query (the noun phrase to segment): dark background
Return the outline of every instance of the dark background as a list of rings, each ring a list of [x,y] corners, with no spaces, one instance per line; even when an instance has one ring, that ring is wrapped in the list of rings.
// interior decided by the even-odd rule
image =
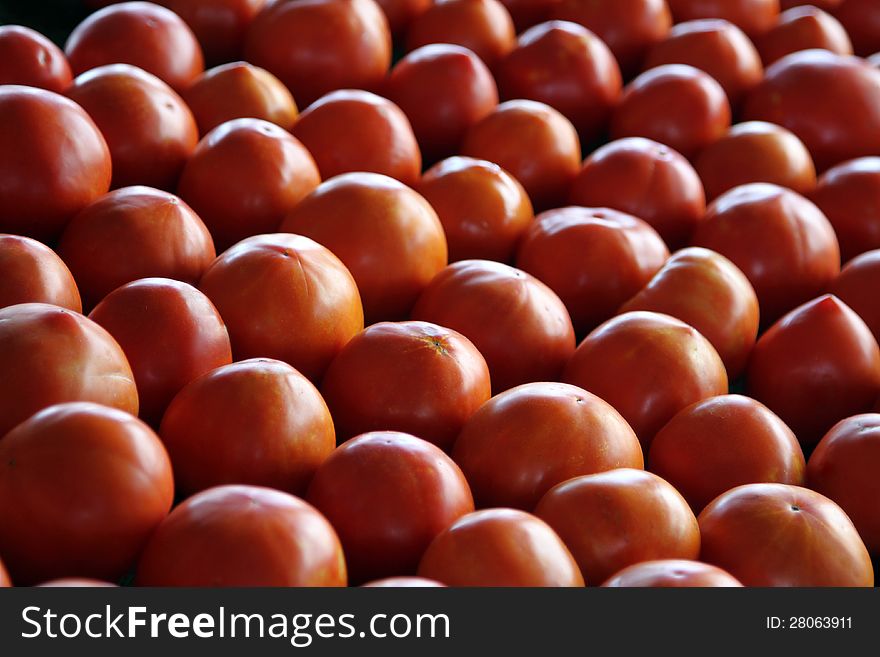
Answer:
[[[42,33],[51,39],[62,48],[67,37],[76,25],[91,12],[82,0],[0,0],[0,25],[13,24],[23,25],[34,29]]]

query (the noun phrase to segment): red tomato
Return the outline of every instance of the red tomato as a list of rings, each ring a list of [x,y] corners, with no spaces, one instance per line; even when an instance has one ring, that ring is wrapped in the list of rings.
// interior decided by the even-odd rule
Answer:
[[[397,181],[382,175],[367,173],[353,173],[335,177],[325,182],[285,219],[279,230],[309,236],[333,251],[348,268],[357,284],[363,302],[366,324],[405,318],[423,289],[447,263],[447,247],[442,225],[428,202],[416,192]]]
[[[80,295],[72,275],[62,260],[50,248],[35,240],[21,236],[0,234],[0,308],[30,302],[45,303],[63,307],[79,313],[82,309]]]
[[[63,52],[56,45],[43,35],[27,27],[16,25],[2,25],[0,29],[0,84],[12,84],[33,86],[62,94],[72,80],[72,74],[67,60]]]
[[[701,150],[721,138],[731,125],[731,109],[724,90],[711,76],[689,65],[671,64],[651,69],[641,74],[626,87],[620,103],[612,115],[611,134],[613,139],[634,136],[646,137],[667,145],[690,159]]]
[[[79,314],[59,307],[40,303],[27,303],[0,309],[0,383],[0,436],[37,412],[51,405],[72,401],[91,401],[120,409],[136,415],[138,411],[138,396],[131,369],[122,350],[110,334],[94,322]]]
[[[100,588],[115,587],[118,585],[111,583],[93,579],[81,578],[60,578],[37,585],[43,588]]]
[[[230,485],[215,487],[197,494],[177,506],[155,532],[142,554],[137,567],[136,584],[140,586],[183,587],[241,587],[274,586],[339,587],[347,584],[345,561],[339,540],[333,528],[317,510],[298,498],[284,492],[256,486]]]
[[[857,257],[844,267],[840,275],[831,286],[831,292],[858,314],[872,332],[876,340],[880,343],[880,306],[877,302],[877,291],[880,287],[880,250],[868,252]]]
[[[772,184],[756,183],[737,187],[718,197],[708,209],[705,220],[696,230],[691,243],[716,251],[729,259],[746,275],[758,296],[762,324],[767,327],[789,310],[825,291],[839,272],[840,261],[837,240],[830,223],[815,205],[795,192]]]
[[[195,284],[214,259],[215,251],[209,231],[196,214],[176,196],[147,187],[128,187],[109,193],[88,206],[71,221],[61,237],[59,254],[69,267],[77,282],[86,308],[90,308],[120,285],[145,277],[158,276]]]
[[[704,191],[697,173],[687,160],[668,146],[644,138],[628,138],[610,142],[595,151],[585,160],[581,171],[571,186],[569,203],[588,207],[608,207],[636,216],[651,225],[673,249],[686,245],[697,223],[702,220],[706,207]]]
[[[381,579],[366,583],[360,586],[367,588],[423,588],[428,587],[432,588],[441,587],[445,587],[445,585],[435,581],[424,578],[413,576],[408,577],[400,576]]]
[[[837,422],[846,417],[869,410],[880,392],[880,348],[867,326],[851,309],[834,296],[826,295],[800,306],[783,317],[758,340],[749,363],[748,376],[748,394],[764,403],[790,426],[803,445],[813,445]]]
[[[565,21],[551,21],[535,26],[520,35],[515,48],[500,63],[496,72],[499,89],[505,100],[525,98],[545,103],[558,110],[572,122],[584,143],[588,143],[605,131],[612,112],[621,97],[622,83],[620,70],[610,50],[596,35],[578,24]]]
[[[223,250],[244,238],[274,231],[287,213],[320,184],[320,176],[314,160],[301,142],[280,127],[261,119],[242,118],[227,122],[210,131],[201,141],[184,168],[177,191],[201,217],[211,232],[218,249]]]
[[[8,575],[2,562],[0,562],[0,588],[11,587],[12,585],[11,581]]]
[[[621,304],[641,289],[661,267],[670,254],[661,237],[647,224],[636,217],[605,208],[588,208],[571,206],[547,211],[539,215],[526,232],[520,244],[517,257],[517,266],[548,285],[562,300],[570,314],[576,335],[583,337],[599,324],[613,316]]]
[[[468,483],[458,466],[436,446],[408,434],[391,431],[380,431],[361,435],[342,444],[318,469],[309,487],[307,500],[326,516],[339,534],[345,553],[351,582],[361,582],[394,575],[407,575],[415,573],[422,555],[435,537],[462,516],[475,510]]]
[[[55,238],[74,215],[109,189],[111,178],[111,159],[107,144],[96,125],[83,109],[71,101],[54,93],[25,86],[1,85],[0,90],[0,163],[0,180],[4,181],[0,191],[0,231],[30,236],[45,240]]]
[[[390,31],[395,38],[403,35],[413,20],[426,11],[432,5],[432,0],[376,0],[383,12],[388,22]]]
[[[867,56],[880,50],[880,6],[873,0],[843,0],[835,11],[836,16],[846,30],[852,41],[856,54],[862,56]]]
[[[742,587],[741,583],[724,570],[701,562],[675,559],[668,559],[643,562],[630,566],[620,571],[601,585],[605,587],[672,588],[693,587]]]
[[[511,16],[517,33],[523,32],[531,27],[548,19],[553,8],[559,0],[500,0]]]
[[[173,11],[149,2],[125,2],[99,10],[89,16],[73,30],[66,43],[65,50],[74,74],[78,75],[88,70],[108,64],[121,63],[134,65],[156,76],[178,92],[185,88],[204,70],[203,54],[194,34],[182,19]]]
[[[747,278],[732,262],[717,253],[697,247],[691,247],[677,252],[666,262],[644,288],[621,307],[619,312],[648,311],[663,313],[681,320],[697,329],[715,348],[724,363],[730,380],[736,379],[743,371],[756,340],[759,326],[759,309],[757,296]]]
[[[425,289],[412,311],[412,318],[432,322],[458,331],[468,337],[485,358],[491,373],[492,389],[495,394],[523,383],[556,380],[575,348],[575,336],[570,317],[563,303],[552,290],[533,276],[505,264],[482,260],[466,260],[450,265],[438,274]]]
[[[121,411],[90,403],[57,404],[34,415],[0,440],[0,518],[0,551],[11,573],[22,586],[61,577],[82,577],[114,580],[122,576],[132,567],[144,545],[171,508],[174,495],[171,465],[160,440],[146,424]]]
[[[387,20],[378,4],[372,0],[300,0],[296,2],[276,2],[261,12],[251,24],[247,34],[244,51],[246,60],[273,73],[287,86],[300,106],[305,107],[330,91],[347,88],[372,89],[381,82],[391,63],[391,39]]]
[[[652,312],[629,312],[614,318],[599,326],[582,342],[565,368],[563,379],[597,395],[614,406],[629,423],[639,437],[644,449],[649,446],[655,434],[680,410],[701,399],[728,393],[728,381],[723,362],[707,339],[690,326],[669,316]]]
[[[532,383],[513,388],[490,399],[466,423],[454,446],[453,457],[463,471],[472,488],[477,505],[481,507],[505,506],[531,510],[550,488],[570,478],[624,467],[641,469],[643,465],[642,451],[638,439],[621,415],[602,399],[575,386],[559,383]]]
[[[768,66],[785,56],[798,51],[820,48],[842,55],[853,55],[853,48],[850,39],[840,22],[831,15],[813,6],[804,6],[791,9],[781,14],[776,25],[761,37],[756,43],[764,64]]]
[[[768,30],[776,23],[780,9],[780,0],[666,0],[676,22],[707,18],[714,18],[725,19],[738,26],[748,35],[753,38],[759,36]]]
[[[496,164],[467,157],[452,157],[438,163],[424,174],[416,189],[432,206],[442,223],[448,246],[450,262],[476,258],[512,262],[517,245],[534,218],[532,206],[525,189],[516,179]]]
[[[542,520],[526,512],[510,509],[488,509],[469,514],[459,519],[434,539],[422,558],[418,571],[419,575],[456,587],[488,586],[493,587],[583,587],[584,580],[571,554],[557,534]]]
[[[722,567],[746,586],[795,586],[806,587],[829,586],[874,586],[874,577],[870,558],[850,519],[834,502],[820,494],[798,486],[759,483],[737,487],[714,500],[698,517],[702,537],[701,560]]]
[[[208,62],[214,64],[233,61],[241,58],[246,32],[250,24],[267,3],[267,0],[160,0],[160,4],[165,5],[180,16],[193,32],[199,43]]]
[[[323,380],[321,391],[331,410],[339,439],[344,440],[368,431],[394,430],[410,433],[448,450],[469,418],[491,396],[489,372],[484,359],[467,338],[453,330],[425,322],[381,322],[368,327],[345,346],[330,366]]]
[[[830,11],[834,10],[841,5],[844,0],[780,0],[780,9],[787,10],[798,6],[811,5],[826,11]]]

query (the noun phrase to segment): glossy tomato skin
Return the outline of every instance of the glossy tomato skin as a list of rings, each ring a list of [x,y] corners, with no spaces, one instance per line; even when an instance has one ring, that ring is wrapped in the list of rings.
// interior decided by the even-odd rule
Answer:
[[[511,15],[517,34],[521,33],[538,24],[545,21],[549,18],[552,9],[558,0],[500,0]]]
[[[229,121],[212,130],[201,140],[184,168],[177,192],[199,215],[210,230],[218,249],[222,251],[240,240],[250,236],[273,232],[285,215],[320,184],[320,176],[314,160],[301,142],[280,127],[261,119],[243,118]]]
[[[367,588],[428,588],[445,587],[445,585],[430,579],[414,576],[400,576],[385,578],[366,583],[360,586]]]
[[[66,577],[41,583],[38,586],[42,588],[101,588],[116,587],[117,585],[112,583],[94,579],[80,578],[72,578]]]
[[[70,269],[79,286],[85,307],[90,309],[105,296],[121,285],[142,278],[153,276],[164,277],[195,284],[215,257],[214,244],[204,223],[181,199],[172,194],[147,187],[135,186],[116,190],[102,197],[81,211],[68,225],[61,237],[58,252]]]
[[[867,326],[852,310],[836,297],[825,295],[796,308],[781,319],[758,339],[750,361],[747,377],[748,394],[765,404],[786,422],[805,446],[814,445],[838,420],[869,410],[880,392],[880,348]]]
[[[697,247],[690,247],[677,252],[668,260],[641,290],[620,307],[619,312],[648,311],[663,313],[677,318],[694,327],[713,345],[724,363],[730,380],[736,379],[744,370],[757,337],[759,325],[759,309],[757,296],[745,275],[728,259],[714,252]]]
[[[797,6],[811,5],[816,7],[825,11],[832,11],[836,9],[842,4],[844,0],[780,0],[780,8],[783,10],[787,10]]]
[[[862,254],[851,261],[843,268],[840,275],[831,286],[831,292],[858,314],[872,332],[876,340],[880,341],[880,308],[877,303],[877,291],[880,287],[880,251],[876,250]]]
[[[835,15],[842,24],[852,40],[856,54],[865,57],[880,50],[880,7],[870,0],[843,0],[835,11]]]
[[[439,581],[449,586],[460,587],[490,586],[495,587],[521,586],[538,587],[583,587],[584,580],[573,557],[557,534],[542,520],[526,512],[510,509],[487,509],[469,514],[459,519],[434,539],[422,558],[418,571],[420,576]]]
[[[30,238],[14,235],[0,234],[0,308],[22,303],[45,303],[63,307],[80,313],[82,309],[81,298],[76,284],[70,271],[58,255],[47,246]]]
[[[0,231],[30,236],[44,241],[54,239],[74,215],[109,189],[111,178],[111,157],[106,141],[95,124],[82,108],[66,98],[48,91],[17,85],[3,85],[0,89],[0,139],[5,144],[0,156],[0,179],[6,181],[0,191]]]
[[[288,215],[279,230],[309,237],[330,249],[348,268],[357,284],[363,303],[366,325],[380,321],[405,319],[421,292],[447,263],[447,247],[442,225],[435,212],[423,197],[403,184],[386,176],[369,173],[352,173],[335,177],[325,182]]]
[[[750,398],[739,395],[723,395],[698,402],[682,410],[659,431],[652,443],[648,458],[648,469],[674,485],[697,513],[719,495],[737,486],[752,483],[776,483],[804,485],[806,464],[803,453],[796,437],[785,423],[764,405]]]
[[[0,588],[12,587],[11,581],[2,562],[0,562]]]
[[[456,441],[452,455],[465,474],[479,507],[509,507],[531,510],[550,488],[570,478],[623,467],[642,469],[643,465],[642,451],[638,439],[624,419],[606,402],[578,387],[560,383],[541,382],[517,386],[490,399],[468,420]]]
[[[463,515],[473,512],[474,504],[468,484],[460,469],[442,450],[428,442],[405,433],[382,431],[363,434],[344,443],[319,467],[309,487],[307,500],[326,516],[339,534],[346,556],[350,580],[354,583],[392,576],[415,574],[421,556],[435,537]]]
[[[669,256],[669,251],[660,236],[648,225],[636,217],[605,208],[588,208],[571,206],[542,212],[526,232],[519,246],[516,263],[518,267],[539,279],[556,293],[568,309],[577,336],[583,337],[599,324],[614,315],[618,307],[643,287],[660,268]]]
[[[286,587],[299,586],[341,587],[347,584],[345,561],[339,539],[331,525],[314,507],[287,493],[257,486],[230,485],[215,487],[194,495],[176,507],[154,533],[139,559],[135,583],[139,586],[207,587]]]
[[[56,45],[43,35],[25,26],[13,25],[2,25],[0,29],[0,84],[12,84],[32,86],[59,93],[63,93],[72,80],[72,74],[65,55]]]
[[[438,274],[425,289],[412,311],[412,318],[434,323],[451,328],[467,336],[485,358],[491,373],[492,391],[497,393],[523,383],[556,380],[575,347],[575,336],[570,317],[563,303],[551,289],[537,279],[521,270],[496,262],[481,260],[466,260],[451,264]]]
[[[269,487],[303,496],[314,473],[335,448],[336,442],[333,422],[325,402],[312,383],[290,365],[273,359],[259,358],[246,360],[217,368],[190,382],[175,396],[162,420],[160,435],[169,452],[180,492],[189,494],[226,484],[246,484]]]
[[[74,401],[89,401],[120,409],[134,415],[138,413],[138,397],[133,375],[123,351],[109,333],[94,322],[75,312],[48,304],[28,303],[0,309],[0,352],[5,356],[0,361],[0,380],[2,387],[0,398],[0,435],[4,434],[31,415],[51,405]]]
[[[715,566],[696,561],[673,559],[664,559],[638,563],[623,569],[607,580],[601,586],[606,587],[673,588],[696,587],[742,587],[742,584],[727,572]]]
[[[267,0],[162,0],[161,3],[179,15],[192,31],[202,49],[205,59],[212,65],[241,59],[246,31],[252,21],[267,4]]]
[[[427,10],[432,5],[432,0],[376,0],[388,22],[391,33],[395,38],[402,36],[406,31],[411,22]]]
[[[783,13],[774,27],[757,40],[757,46],[764,64],[768,66],[785,56],[795,52],[816,48],[825,49],[841,55],[853,55],[853,48],[849,36],[841,24],[831,15],[814,6],[800,6],[788,10]]]
[[[158,77],[175,90],[180,91],[205,69],[202,51],[193,33],[183,20],[173,11],[149,2],[125,2],[99,10],[88,17],[73,30],[65,45],[65,52],[75,75],[106,64],[121,63],[134,65]]]
[[[670,316],[652,312],[629,312],[609,320],[594,330],[579,346],[565,368],[563,380],[583,388],[597,395],[614,406],[629,423],[646,449],[657,432],[681,409],[705,398],[728,393],[728,380],[724,365],[711,343],[692,327]]]
[[[489,370],[481,354],[467,338],[453,330],[425,322],[382,322],[369,326],[350,341],[332,362],[322,382],[321,391],[333,415],[338,440],[342,441],[369,431],[393,430],[409,433],[448,450],[469,418],[491,395]]]
[[[736,25],[752,38],[756,37],[770,29],[775,23],[778,18],[780,7],[779,0],[666,0],[676,22],[680,22],[708,18],[716,18],[725,19]]]
[[[86,577],[113,580],[123,576],[134,563],[151,534],[168,513],[174,497],[171,464],[161,442],[149,427],[125,412],[96,404],[79,402],[51,406],[22,423],[0,441],[3,468],[0,472],[0,498],[7,500],[0,508],[0,550],[7,565],[19,585],[31,584],[61,577]]]
[[[246,239],[227,250],[206,271],[199,284],[200,288],[216,306],[228,329],[235,359],[262,357],[276,358],[288,362],[314,382],[319,382],[330,363],[346,343],[363,328],[363,310],[356,284],[349,271],[333,253],[310,239],[299,235],[269,234]]]
[[[633,215],[652,225],[673,250],[686,245],[695,227],[702,219],[706,209],[705,194],[699,177],[691,164],[678,152],[663,144],[639,136],[613,141],[597,149],[584,162],[581,171],[572,183],[568,199],[571,204],[589,207],[608,207]]]
[[[849,518],[834,502],[818,493],[801,487],[782,484],[748,484],[734,489],[716,498],[698,517],[702,537],[701,560],[725,569],[746,586],[873,586],[874,576],[869,554]]]

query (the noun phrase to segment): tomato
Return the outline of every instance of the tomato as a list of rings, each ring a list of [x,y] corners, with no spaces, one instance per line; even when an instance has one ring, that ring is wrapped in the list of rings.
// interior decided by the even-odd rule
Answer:
[[[500,92],[505,100],[524,98],[542,102],[560,111],[575,126],[583,143],[588,143],[605,131],[613,109],[621,97],[622,83],[620,70],[610,50],[596,35],[578,24],[565,21],[551,21],[535,26],[520,35],[515,48],[500,62],[496,73]]]
[[[1,560],[0,563],[0,588],[11,587],[12,585],[11,581]]]
[[[429,8],[413,20],[406,34],[406,49],[410,51],[432,43],[448,43],[468,48],[484,61],[488,67],[494,68],[498,61],[514,48],[516,39],[513,22],[505,6],[497,0],[436,0]]]
[[[620,414],[600,398],[573,385],[541,382],[515,387],[490,399],[466,423],[454,446],[453,457],[463,471],[472,489],[477,505],[481,507],[512,507],[531,510],[550,488],[570,478],[623,467],[642,469],[643,457],[638,439]]]
[[[575,348],[575,336],[570,317],[563,303],[551,289],[534,277],[520,270],[501,263],[483,260],[465,260],[450,265],[438,274],[425,289],[412,311],[412,318],[438,324],[456,330],[468,337],[485,358],[491,373],[492,390],[495,394],[523,383],[556,380]]]
[[[410,321],[406,322],[381,322],[368,327],[352,339],[332,362],[323,380],[321,391],[331,411],[339,441],[370,431],[394,430],[409,433],[448,450],[469,418],[491,395],[488,366],[480,353],[467,338],[453,330],[425,322]]]
[[[0,231],[30,236],[44,240],[53,239],[76,213],[108,190],[111,182],[111,158],[106,142],[95,124],[82,108],[66,98],[48,91],[18,85],[1,85],[0,90],[0,140],[4,145],[0,152]]]
[[[877,291],[880,287],[880,250],[874,250],[858,256],[844,267],[840,275],[831,286],[831,292],[858,314],[872,332],[876,340],[880,343],[880,307],[877,303]]]
[[[432,0],[376,0],[387,19],[391,33],[395,38],[403,35],[412,21],[426,11],[432,5]]]
[[[799,51],[817,48],[824,49],[842,55],[853,55],[852,43],[842,25],[832,15],[813,6],[805,6],[793,8],[781,14],[776,25],[761,37],[756,43],[764,64],[768,66],[786,55]]]
[[[673,559],[665,559],[639,563],[623,569],[602,584],[603,587],[675,588],[690,587],[742,587],[742,584],[727,572],[715,566],[696,561]]]
[[[42,303],[27,303],[0,309],[0,383],[0,436],[42,409],[55,404],[72,401],[91,401],[120,409],[136,415],[138,411],[138,396],[131,369],[122,350],[110,334],[96,323],[73,311]]]
[[[72,74],[67,60],[63,52],[51,41],[43,35],[25,26],[13,25],[2,25],[0,29],[0,84],[12,84],[32,86],[62,94],[72,80]]]
[[[691,243],[716,251],[731,260],[746,276],[754,288],[759,301],[762,324],[767,327],[789,310],[825,291],[840,271],[839,249],[833,229],[823,213],[812,203],[795,192],[772,184],[756,183],[737,187],[719,196],[708,209],[705,220],[696,230]]]
[[[262,356],[287,361],[314,382],[319,382],[330,363],[348,341],[363,328],[363,310],[355,281],[340,260],[328,250],[310,239],[298,235],[270,234],[246,239],[227,250],[212,264],[201,279],[200,288],[216,306],[228,329],[236,360]]]
[[[223,250],[240,240],[250,236],[273,232],[286,214],[320,184],[320,176],[314,160],[303,144],[280,127],[261,119],[243,118],[226,122],[209,132],[200,142],[184,168],[177,192],[198,214],[210,230],[218,249]]]
[[[73,30],[65,45],[65,51],[74,74],[78,75],[91,69],[108,64],[121,63],[134,65],[156,76],[178,92],[185,88],[204,70],[203,54],[194,34],[182,19],[173,11],[149,2],[123,2],[100,10],[90,15]]]
[[[241,58],[247,28],[258,14],[267,4],[267,0],[161,0],[160,4],[165,5],[180,16],[193,32],[199,43],[208,62],[215,64],[237,60]]]
[[[192,496],[175,508],[155,532],[143,552],[137,566],[136,585],[168,587],[240,587],[345,586],[347,582],[345,562],[338,536],[324,517],[309,504],[287,493],[257,486],[228,485],[215,487]]]
[[[60,578],[37,585],[42,588],[101,588],[116,587],[116,584],[93,579],[81,578]]]
[[[150,536],[169,511],[174,497],[171,464],[159,439],[148,426],[125,412],[96,404],[77,402],[56,405],[41,411],[8,433],[0,443],[0,553],[18,584],[31,584],[61,577],[82,577],[113,580],[127,573]]]
[[[834,296],[826,295],[798,307],[783,317],[758,340],[751,358],[748,371],[748,394],[765,404],[786,422],[805,446],[813,445],[837,422],[846,417],[869,410],[880,392],[880,349],[869,329],[856,313]]]
[[[780,5],[781,9],[786,10],[799,6],[810,5],[814,6],[825,11],[831,11],[836,9],[841,5],[844,0],[780,0]]]
[[[391,63],[391,39],[387,21],[379,5],[372,0],[300,0],[296,2],[277,2],[262,11],[251,24],[246,37],[244,51],[246,60],[273,73],[287,86],[301,107],[306,107],[323,95],[336,89],[353,88],[372,89],[381,82]]]
[[[80,295],[72,275],[62,260],[50,248],[35,240],[21,236],[0,234],[0,308],[30,302],[45,303],[63,307],[79,313],[82,309]]]
[[[862,56],[867,56],[880,50],[880,7],[872,0],[843,0],[835,11],[836,16],[846,30],[852,41],[856,54]]]
[[[736,25],[751,37],[759,36],[771,28],[777,21],[780,9],[779,0],[666,0],[677,23],[696,19],[711,18],[725,19]]]
[[[651,225],[673,249],[686,245],[697,223],[702,220],[706,207],[704,191],[697,173],[686,159],[668,146],[646,139],[636,137],[613,141],[594,151],[583,163],[583,167],[571,186],[569,203],[588,207],[608,207],[636,216]]]
[[[307,236],[326,246],[347,266],[357,284],[363,303],[366,324],[405,318],[422,291],[447,262],[447,247],[442,225],[428,202],[416,192],[397,181],[382,175],[367,173],[354,173],[338,176],[327,181],[289,214],[279,230]]]
[[[183,97],[190,108],[198,125],[200,134],[204,135],[214,128],[229,120],[248,117],[266,120],[288,130],[292,127],[298,115],[298,109],[290,92],[275,76],[265,70],[243,62],[235,62],[210,69],[199,76],[183,93]]]
[[[379,431],[358,436],[342,444],[318,469],[309,487],[307,500],[326,516],[339,534],[345,553],[351,582],[362,582],[378,578],[415,573],[422,555],[435,537],[462,516],[474,510],[473,497],[464,476],[458,466],[436,446],[408,434],[391,431]]]
[[[565,368],[563,380],[588,390],[611,404],[629,423],[639,437],[643,447],[647,449],[656,433],[680,410],[697,401],[728,392],[728,381],[724,365],[711,343],[694,328],[675,318],[654,312],[629,312],[609,320],[594,330],[579,346]]]
[[[744,118],[775,123],[792,131],[802,140],[810,151],[818,170],[822,171],[843,161],[880,152],[880,72],[862,60],[839,55],[823,50],[809,50],[787,56],[769,67],[763,80],[747,99],[744,110]]]
[[[569,187],[581,167],[580,143],[575,128],[562,114],[545,104],[529,100],[514,100],[499,104],[491,114],[469,129],[462,144],[461,154],[494,162],[516,177],[526,190],[536,210],[543,210],[563,202]]]
[[[517,33],[520,33],[537,24],[548,20],[551,12],[558,0],[501,0],[502,4],[506,7],[512,18]]]
[[[554,4],[550,16],[555,19],[574,22],[582,25],[597,35],[611,50],[619,64],[625,78],[629,78],[640,70],[648,49],[664,39],[672,26],[672,19],[666,0],[562,0]]]
[[[715,348],[724,363],[730,380],[736,379],[743,371],[756,340],[759,326],[759,309],[757,296],[745,275],[725,257],[706,249],[691,247],[677,252],[666,262],[644,288],[622,306],[618,312],[649,311],[664,313],[681,320],[697,329]]]
[[[76,278],[86,308],[91,308],[106,295],[121,285],[144,277],[159,276],[195,284],[214,259],[215,251],[211,237],[202,221],[186,204],[173,194],[146,187],[127,187],[107,194],[87,207],[71,221],[61,237],[58,252]]]
[[[498,103],[498,94],[494,78],[488,68],[475,54],[463,47],[446,44],[433,44],[419,48],[402,58],[393,68],[384,86],[384,93],[403,110],[410,122],[426,162],[433,162],[456,153],[468,129],[491,113]]]
[[[547,211],[539,215],[526,232],[520,244],[517,256],[517,266],[543,282],[559,296],[570,314],[576,335],[583,337],[599,324],[614,315],[621,304],[645,286],[668,258],[669,252],[661,237],[647,224],[636,217],[605,208],[588,208],[571,206]]]
[[[873,586],[874,578],[870,558],[850,519],[835,503],[817,492],[791,485],[758,483],[740,486],[715,499],[698,517],[702,537],[701,560],[724,568],[746,586],[797,586],[806,587],[829,586]]]
[[[572,555],[555,532],[542,520],[526,512],[510,509],[488,509],[465,515],[436,537],[423,556],[418,571],[419,575],[456,587],[486,586],[493,587],[583,587],[584,580]]]
[[[516,246],[534,218],[532,206],[525,189],[516,179],[496,164],[467,157],[452,157],[438,163],[426,172],[416,187],[417,191],[431,204],[442,224],[448,245],[449,262],[475,258],[509,262],[513,260]]]
[[[445,585],[430,579],[413,576],[406,577],[404,576],[386,578],[366,583],[360,586],[367,588],[428,588],[445,587]]]
[[[635,136],[645,137],[667,145],[689,158],[693,158],[699,151],[721,138],[730,126],[731,109],[723,87],[706,73],[691,66],[679,64],[669,64],[648,70],[637,77],[625,89],[620,103],[612,115],[611,134],[613,139]]]

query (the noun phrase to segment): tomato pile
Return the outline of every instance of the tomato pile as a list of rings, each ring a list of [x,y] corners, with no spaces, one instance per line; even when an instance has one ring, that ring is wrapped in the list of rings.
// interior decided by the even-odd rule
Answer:
[[[0,25],[0,584],[199,586],[873,586],[880,539],[880,3],[873,0],[823,0],[821,8],[790,0],[164,0],[157,3],[91,1],[94,12],[73,30],[63,49],[27,26]]]

